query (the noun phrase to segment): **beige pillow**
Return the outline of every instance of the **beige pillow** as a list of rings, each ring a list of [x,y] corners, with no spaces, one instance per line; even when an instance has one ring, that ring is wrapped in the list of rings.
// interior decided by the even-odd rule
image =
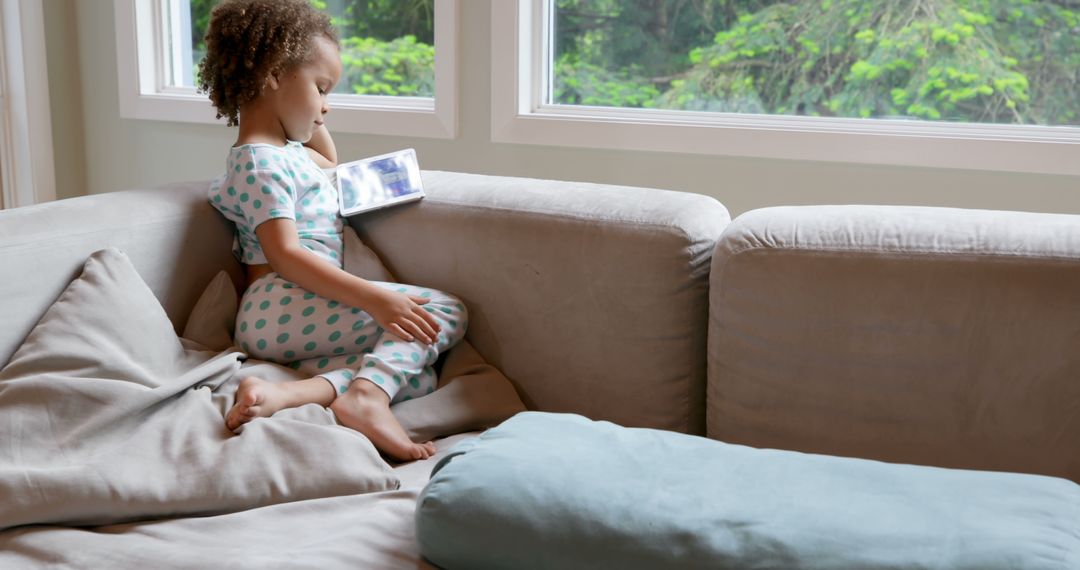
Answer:
[[[0,528],[29,524],[102,524],[165,516],[230,512],[289,501],[390,490],[400,485],[395,474],[365,437],[335,425],[325,414],[294,415],[288,420],[250,422],[241,436],[226,431],[220,409],[212,402],[211,393],[238,372],[238,354],[185,350],[161,305],[122,252],[111,248],[92,254],[81,273],[51,306],[0,373]]]
[[[439,437],[491,427],[526,409],[509,380],[498,370],[486,362],[467,341],[463,340],[445,354],[440,371],[438,389],[428,396],[395,404],[391,409],[414,441],[426,441]],[[237,294],[224,270],[215,277],[200,298],[185,328],[184,337],[216,350],[223,350],[233,346],[232,335],[238,303]],[[344,269],[350,273],[374,281],[395,282],[395,278],[383,264],[375,252],[362,242],[352,227],[346,225],[344,233]],[[272,382],[286,377],[301,378],[301,374],[282,367],[273,367]],[[265,362],[249,359],[239,376],[255,373],[248,367],[263,371],[270,370]]]
[[[344,256],[343,264],[345,271],[371,281],[396,282],[394,277],[381,261],[376,253],[363,242],[352,227],[346,224],[343,232]]]
[[[193,341],[210,350],[223,351],[233,346],[233,334],[235,323],[235,317],[238,311],[238,301],[234,284],[226,271],[220,271],[211,281],[198,300],[189,317],[182,334],[183,338]]]

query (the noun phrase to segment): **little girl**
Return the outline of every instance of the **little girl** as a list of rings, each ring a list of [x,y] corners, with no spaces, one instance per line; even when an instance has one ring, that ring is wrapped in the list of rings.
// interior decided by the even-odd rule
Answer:
[[[437,382],[432,366],[439,354],[463,338],[467,319],[464,305],[452,295],[419,287],[367,281],[343,271],[343,221],[339,214],[337,190],[321,169],[337,165],[336,148],[323,121],[329,109],[327,96],[342,73],[336,34],[327,16],[312,7],[308,0],[226,0],[213,10],[206,37],[207,53],[200,67],[200,86],[229,126],[239,125],[238,138],[227,156],[225,173],[210,185],[210,202],[236,226],[234,252],[246,266],[249,286],[242,298],[235,333],[241,348],[254,357],[289,365],[312,376],[295,382],[273,384],[252,376],[243,379],[225,423],[232,430],[256,417],[267,417],[281,409],[315,402],[332,409],[341,423],[364,433],[381,452],[397,460],[428,459],[435,451],[432,443],[413,444],[390,411],[390,403],[429,394]]]

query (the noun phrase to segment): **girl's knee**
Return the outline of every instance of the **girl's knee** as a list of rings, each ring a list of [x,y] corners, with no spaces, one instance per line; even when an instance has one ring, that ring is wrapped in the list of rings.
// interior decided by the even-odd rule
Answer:
[[[437,308],[441,318],[454,318],[461,321],[467,320],[468,315],[466,305],[456,295],[439,292],[433,298],[432,302]]]

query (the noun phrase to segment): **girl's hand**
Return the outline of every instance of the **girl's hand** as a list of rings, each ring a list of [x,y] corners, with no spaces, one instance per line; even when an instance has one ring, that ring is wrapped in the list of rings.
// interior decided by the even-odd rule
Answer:
[[[370,306],[365,308],[380,326],[410,342],[416,337],[426,344],[433,344],[441,328],[436,319],[420,306],[430,301],[426,298],[380,289]]]

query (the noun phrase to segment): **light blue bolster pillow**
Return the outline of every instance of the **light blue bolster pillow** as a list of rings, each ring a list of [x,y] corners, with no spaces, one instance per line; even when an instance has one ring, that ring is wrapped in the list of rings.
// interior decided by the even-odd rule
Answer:
[[[628,569],[707,568],[714,569],[1033,569],[1080,570],[1080,486],[1070,481],[1045,476],[946,469],[744,447],[671,432],[626,428],[573,415],[525,412],[458,446],[435,466],[431,480],[420,496],[416,516],[417,535],[422,555],[446,570],[611,568]]]

